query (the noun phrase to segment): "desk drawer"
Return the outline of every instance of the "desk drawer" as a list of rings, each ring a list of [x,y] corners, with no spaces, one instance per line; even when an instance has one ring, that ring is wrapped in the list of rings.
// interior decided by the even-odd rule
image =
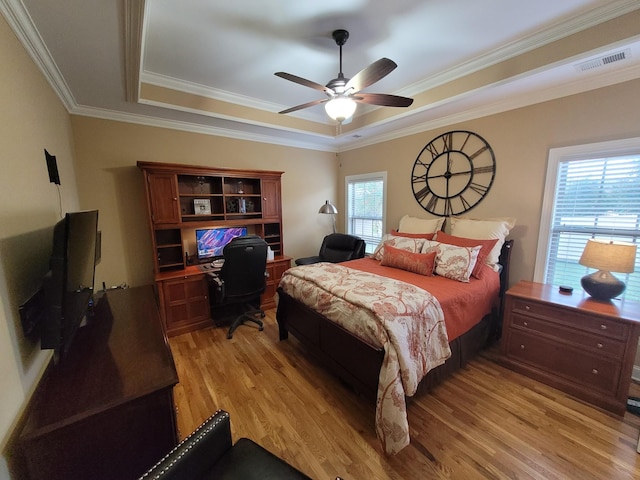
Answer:
[[[593,351],[594,353],[606,355],[615,359],[621,359],[624,355],[626,344],[622,341],[594,334],[554,322],[547,321],[533,317],[519,314],[514,312],[512,315],[512,327],[528,331],[532,333],[537,332],[556,339],[563,342],[585,347]]]
[[[628,325],[624,323],[575,310],[570,310],[560,309],[556,306],[534,302],[522,299],[515,299],[513,302],[513,313],[519,313],[550,320],[558,324],[564,324],[574,329],[597,334],[599,336],[604,336],[621,340],[626,340],[629,333],[629,329]]]
[[[620,362],[610,358],[594,355],[581,349],[546,338],[513,329],[509,338],[506,351],[508,357],[519,362],[527,364],[539,370],[543,370],[557,378],[562,378],[572,383],[576,383],[608,393],[616,392],[620,374],[621,366]]]

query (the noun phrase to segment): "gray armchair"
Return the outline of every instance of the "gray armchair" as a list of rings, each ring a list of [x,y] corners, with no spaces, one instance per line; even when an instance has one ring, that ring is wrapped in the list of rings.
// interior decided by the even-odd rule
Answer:
[[[324,237],[318,256],[304,257],[295,260],[296,265],[307,265],[320,262],[326,262],[337,263],[364,257],[365,251],[365,241],[357,236],[339,233],[334,233]]]

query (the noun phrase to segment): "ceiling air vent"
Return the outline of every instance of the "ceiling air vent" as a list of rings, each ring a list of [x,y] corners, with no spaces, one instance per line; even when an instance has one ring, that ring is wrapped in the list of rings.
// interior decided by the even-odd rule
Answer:
[[[586,61],[575,65],[575,68],[580,72],[588,71],[608,65],[617,62],[629,59],[631,55],[631,49],[627,49],[602,56],[597,58]]]

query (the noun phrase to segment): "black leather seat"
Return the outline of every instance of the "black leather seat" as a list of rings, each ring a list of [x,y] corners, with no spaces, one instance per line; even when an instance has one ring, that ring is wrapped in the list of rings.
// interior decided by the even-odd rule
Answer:
[[[235,318],[228,332],[227,338],[232,338],[233,332],[246,321],[255,322],[263,331],[263,322],[256,317],[264,318],[265,314],[260,307],[260,297],[266,287],[266,280],[267,244],[260,236],[251,235],[233,238],[223,249],[224,263],[219,273],[215,274],[210,274],[212,290],[212,296],[214,303],[222,306],[229,305],[238,305],[243,308],[242,313]]]
[[[312,480],[307,476],[264,448],[247,438],[241,438],[234,445],[232,441],[229,415],[226,411],[220,410],[215,413],[138,480],[191,480],[206,479],[231,480]]]
[[[326,262],[337,263],[345,261],[364,257],[365,253],[365,241],[357,236],[339,233],[333,233],[324,238],[318,255],[309,257],[300,258],[295,261],[296,265],[307,265],[320,262]]]

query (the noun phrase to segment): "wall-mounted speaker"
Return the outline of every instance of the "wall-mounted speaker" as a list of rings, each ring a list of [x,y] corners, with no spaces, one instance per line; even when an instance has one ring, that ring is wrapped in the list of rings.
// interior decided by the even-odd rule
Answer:
[[[44,151],[50,182],[55,184],[60,185],[60,180],[57,165],[56,157],[52,155],[45,149]]]

